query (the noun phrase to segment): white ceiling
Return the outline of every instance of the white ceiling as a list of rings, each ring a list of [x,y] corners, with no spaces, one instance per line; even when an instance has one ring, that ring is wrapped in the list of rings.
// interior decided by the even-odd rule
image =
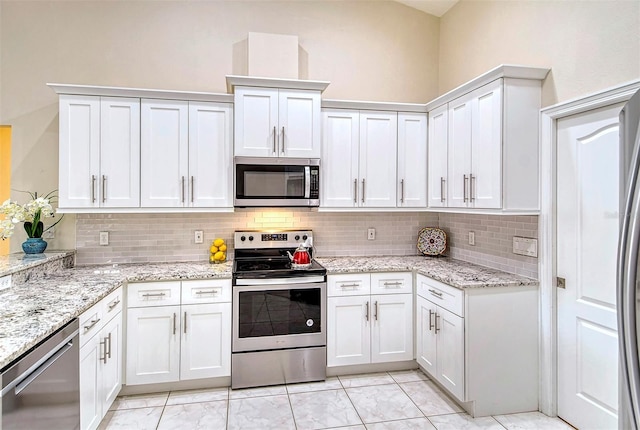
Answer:
[[[394,0],[408,6],[433,15],[440,17],[446,13],[450,8],[456,4],[460,0]]]

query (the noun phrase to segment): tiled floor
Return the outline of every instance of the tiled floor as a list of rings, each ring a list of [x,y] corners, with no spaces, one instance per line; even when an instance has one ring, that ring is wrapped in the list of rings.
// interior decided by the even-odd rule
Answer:
[[[328,378],[325,382],[296,384],[254,389],[232,390],[225,388],[202,390],[168,392],[152,395],[121,397],[117,399],[101,424],[99,429],[179,429],[183,430],[202,429],[296,429],[301,430],[338,428],[379,430],[402,429],[519,429],[573,429],[562,421],[536,412],[473,419],[452,400],[442,392],[420,371],[393,372]]]

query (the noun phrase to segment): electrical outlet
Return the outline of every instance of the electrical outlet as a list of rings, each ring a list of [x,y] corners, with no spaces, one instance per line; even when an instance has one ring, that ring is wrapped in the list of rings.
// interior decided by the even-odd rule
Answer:
[[[55,227],[53,227],[43,233],[42,238],[45,239],[54,239],[55,237]]]
[[[469,245],[475,246],[475,232],[471,231],[469,231],[468,234],[468,241]]]
[[[201,230],[196,230],[194,234],[194,240],[196,244],[200,244],[203,243],[203,231]]]
[[[109,245],[109,232],[105,231],[103,231],[99,233],[99,245],[104,246]]]
[[[367,239],[370,240],[375,240],[375,228],[369,228],[368,230],[368,234]]]
[[[11,281],[12,275],[10,274],[0,278],[0,291],[10,288],[11,284]]]
[[[537,239],[533,238],[529,238],[513,236],[513,253],[515,254],[528,256],[533,257],[537,257]]]

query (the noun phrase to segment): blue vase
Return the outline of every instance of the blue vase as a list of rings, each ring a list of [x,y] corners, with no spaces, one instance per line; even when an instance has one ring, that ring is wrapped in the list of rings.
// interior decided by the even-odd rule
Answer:
[[[23,251],[27,254],[40,254],[44,252],[47,246],[47,242],[40,238],[28,238],[22,245]]]

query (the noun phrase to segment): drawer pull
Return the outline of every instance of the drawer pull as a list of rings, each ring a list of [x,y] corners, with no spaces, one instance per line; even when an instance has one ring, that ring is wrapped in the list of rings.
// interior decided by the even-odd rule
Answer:
[[[85,326],[84,327],[85,332],[89,330],[95,326],[100,320],[99,317],[98,319],[90,321],[90,324]]]
[[[369,303],[367,300],[366,305],[366,313],[365,315],[366,321],[369,321]]]
[[[441,296],[443,296],[442,292],[437,291],[433,289],[429,289],[428,291],[433,295],[441,299],[444,298]]]
[[[441,316],[436,313],[435,316],[435,333],[437,334],[441,329],[439,327],[438,322],[440,317]]]
[[[119,303],[120,305],[120,301],[118,298],[117,300],[113,302],[108,305],[108,310],[110,311],[114,309]]]
[[[354,283],[350,284],[342,284],[341,283],[340,288],[358,288],[360,284]]]
[[[218,293],[218,290],[214,289],[210,290],[200,290],[195,292],[196,295],[210,294],[214,294],[214,295]]]
[[[374,304],[374,317],[377,322],[378,319],[378,304],[377,300]]]
[[[384,284],[383,284],[385,287],[390,286],[399,286],[403,285],[403,283],[398,281],[394,282],[384,282]]]
[[[435,311],[434,313],[430,308],[429,313],[429,331],[431,331],[434,327],[434,325],[432,321],[432,316],[435,315]]]
[[[141,296],[145,298],[154,297],[163,297],[167,294],[165,293],[146,293]]]

